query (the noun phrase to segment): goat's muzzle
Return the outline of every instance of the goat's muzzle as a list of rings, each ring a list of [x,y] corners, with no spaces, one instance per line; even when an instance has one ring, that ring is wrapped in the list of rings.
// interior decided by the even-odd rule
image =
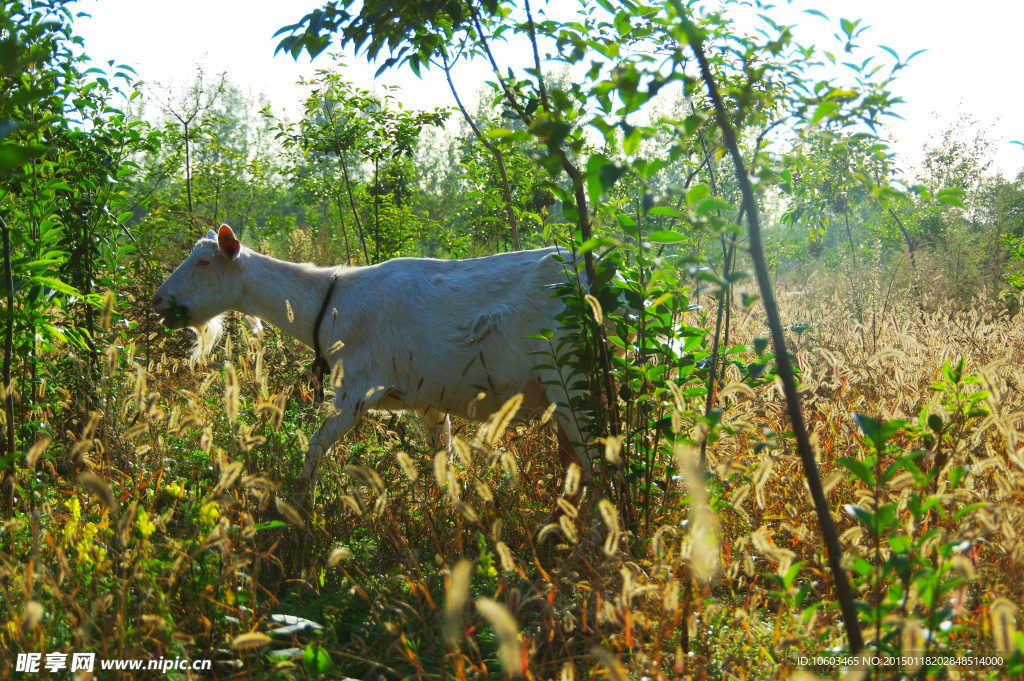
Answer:
[[[161,319],[162,324],[167,328],[175,329],[179,328],[183,328],[188,325],[189,313],[187,306],[181,305],[176,303],[171,300],[165,300],[164,296],[160,295],[154,295],[152,302],[154,310]]]

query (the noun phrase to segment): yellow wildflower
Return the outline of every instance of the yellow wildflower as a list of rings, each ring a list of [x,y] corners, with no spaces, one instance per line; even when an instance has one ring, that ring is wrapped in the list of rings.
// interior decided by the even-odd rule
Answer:
[[[150,536],[157,529],[151,521],[149,513],[143,509],[139,508],[136,520],[136,525],[141,535],[145,538]]]
[[[164,491],[170,496],[177,499],[183,498],[185,494],[185,489],[183,484],[179,482],[180,483],[172,483],[165,486]]]
[[[76,522],[81,520],[81,506],[77,497],[73,497],[64,504],[71,514],[72,517]]]
[[[211,501],[200,508],[200,521],[204,528],[208,530],[213,528],[220,516],[219,505],[216,501]]]

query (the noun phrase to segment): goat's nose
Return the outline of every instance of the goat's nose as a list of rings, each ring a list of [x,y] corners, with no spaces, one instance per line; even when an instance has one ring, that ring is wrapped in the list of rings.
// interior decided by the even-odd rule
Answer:
[[[155,307],[161,303],[163,299],[163,295],[154,295],[153,299],[152,300],[152,305]]]

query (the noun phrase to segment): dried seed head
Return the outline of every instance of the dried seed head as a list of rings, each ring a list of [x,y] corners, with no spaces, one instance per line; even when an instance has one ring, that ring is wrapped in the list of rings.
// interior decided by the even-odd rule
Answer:
[[[275,402],[266,402],[257,406],[256,411],[257,415],[270,414],[272,420],[275,418],[280,418],[282,410],[279,405]]]
[[[910,655],[919,654],[924,652],[927,645],[923,630],[919,622],[912,618],[908,618],[903,622],[902,641],[902,648]],[[910,670],[913,671],[920,669],[921,663],[910,657],[909,662],[911,666]]]
[[[518,393],[505,402],[505,404],[494,414],[490,418],[482,430],[486,429],[486,434],[483,439],[486,445],[493,447],[504,433],[512,419],[515,417],[523,401],[523,393]]]
[[[116,499],[112,491],[101,476],[89,471],[82,473],[79,477],[81,485],[89,492],[97,495],[101,501],[112,514],[116,514],[118,507]]]
[[[98,411],[94,411],[90,414],[90,418],[84,429],[81,437],[83,440],[88,439],[94,439],[97,428],[102,414]]]
[[[994,651],[1009,653],[1017,649],[1016,638],[1017,634],[1016,623],[1017,608],[1010,600],[1003,598],[998,598],[989,607],[990,620],[993,638],[995,644]]]
[[[480,391],[475,397],[467,406],[467,417],[470,419],[474,419],[476,415],[477,407],[477,403],[486,398],[486,393]]]
[[[552,403],[545,409],[540,419],[539,424],[542,426],[546,425],[551,419],[554,413],[557,408],[557,404]]]
[[[620,531],[616,529],[609,532],[606,537],[603,547],[604,552],[607,556],[612,557],[616,555],[621,535]]]
[[[304,522],[300,514],[292,507],[278,497],[275,497],[275,505],[278,512],[288,523],[295,526],[300,529],[304,527]]]
[[[666,551],[665,535],[669,534],[676,537],[676,529],[670,525],[663,525],[656,531],[652,541],[652,548],[655,555],[659,560],[665,557]]]
[[[450,581],[445,596],[445,620],[446,632],[451,640],[457,640],[461,637],[461,633],[465,606],[468,600],[472,563],[462,558],[451,571]]]
[[[478,523],[479,519],[476,513],[469,505],[462,501],[456,501],[455,505],[466,521],[472,524]]]
[[[522,671],[522,654],[518,624],[507,608],[496,601],[486,598],[477,598],[476,603],[477,609],[488,622],[496,634],[500,644],[499,653],[507,673],[513,676],[519,675]]]
[[[569,498],[575,497],[578,491],[579,485],[582,475],[582,469],[576,463],[570,463],[569,468],[567,469],[564,487],[564,495]]]
[[[452,447],[461,461],[467,466],[473,466],[473,461],[472,451],[470,448],[464,441],[457,437],[453,437],[451,441]]]
[[[680,585],[674,578],[669,580],[664,589],[663,602],[663,606],[666,613],[674,613],[679,604],[679,599]]]
[[[603,314],[600,303],[597,298],[592,295],[588,294],[584,297],[591,309],[594,319],[597,324],[603,324]]]
[[[230,362],[226,362],[224,365],[225,388],[224,393],[224,402],[229,423],[234,426],[238,418],[239,404],[239,388],[237,374],[234,365]]]
[[[498,541],[495,545],[495,547],[500,559],[503,571],[510,573],[516,571],[514,559],[513,555],[508,546],[502,541]]]
[[[596,659],[608,672],[608,678],[612,681],[629,681],[629,675],[615,655],[602,646],[593,646],[591,650],[592,657]]]
[[[212,427],[208,425],[204,429],[200,441],[200,448],[204,453],[209,454],[212,448],[213,442],[213,436]]]
[[[105,296],[104,306],[101,315],[100,326],[103,331],[109,330],[111,319],[115,299],[113,291],[108,289]]]
[[[538,543],[543,543],[550,534],[555,531],[559,529],[559,524],[555,523],[544,525],[539,531],[537,537]]]
[[[397,456],[398,460],[403,472],[408,479],[412,482],[416,481],[418,477],[418,472],[415,467],[411,458],[405,451],[398,451]]]
[[[559,517],[559,525],[563,534],[569,543],[574,545],[578,543],[579,539],[577,530],[574,524],[567,514]],[[559,501],[564,501],[563,499],[559,499]]]
[[[240,475],[243,469],[243,464],[237,461],[233,461],[222,467],[220,479],[214,493],[216,495],[226,490],[231,487]]]
[[[356,516],[362,517],[364,510],[363,506],[357,498],[351,495],[344,495],[342,498],[343,503],[351,509]]]
[[[258,648],[271,642],[272,640],[268,635],[258,632],[250,632],[239,635],[231,641],[231,648],[234,650],[244,650]]]
[[[338,546],[333,549],[329,555],[327,562],[329,567],[334,567],[338,565],[339,562],[351,560],[354,556],[352,551],[345,547]]]
[[[571,520],[574,520],[578,514],[576,507],[564,498],[560,497],[557,499],[557,503],[563,514]]]
[[[492,505],[494,501],[494,496],[488,485],[483,481],[478,478],[474,480],[474,487],[479,497],[488,507]]]
[[[330,386],[335,389],[342,387],[344,376],[344,368],[342,359],[339,357],[333,365],[330,378]]]
[[[31,634],[37,629],[43,618],[44,614],[44,610],[42,604],[34,600],[30,600],[26,605],[22,622],[22,629],[25,634]]]
[[[290,301],[286,299],[285,303],[286,303],[287,318],[289,323],[294,323],[294,313]]]
[[[373,492],[377,494],[383,493],[385,489],[383,482],[378,473],[372,467],[363,467],[348,465],[344,469],[345,473],[361,482]]]
[[[501,452],[501,463],[512,484],[515,485],[518,480],[518,465],[513,455],[509,452]]]
[[[765,506],[763,495],[763,491],[766,484],[771,477],[774,463],[770,456],[765,456],[763,463],[754,474],[753,479],[757,499],[759,508],[763,510]]]
[[[45,450],[52,440],[50,436],[43,435],[31,448],[26,456],[26,467],[30,470],[34,469],[39,457]]]
[[[255,488],[270,491],[275,491],[278,489],[278,485],[264,476],[262,475],[250,475],[243,478],[241,483],[244,488],[249,489]]]
[[[448,470],[447,453],[443,450],[436,453],[434,459],[434,468],[435,480],[439,490],[443,490],[448,478]]]
[[[966,556],[959,554],[952,557],[951,563],[953,567],[967,582],[973,582],[976,578],[976,572],[973,562]]]
[[[116,343],[111,343],[106,350],[106,357],[108,364],[108,378],[112,381],[117,370],[119,352]]]
[[[621,531],[617,511],[611,501],[607,499],[603,499],[598,503],[599,510],[606,525],[610,531]]]
[[[279,394],[274,400],[274,403],[277,408],[271,419],[271,426],[274,431],[280,431],[287,402],[287,392]]]
[[[616,466],[620,465],[621,459],[620,455],[624,436],[621,435],[617,436],[611,436],[605,439],[605,458],[611,465]]]

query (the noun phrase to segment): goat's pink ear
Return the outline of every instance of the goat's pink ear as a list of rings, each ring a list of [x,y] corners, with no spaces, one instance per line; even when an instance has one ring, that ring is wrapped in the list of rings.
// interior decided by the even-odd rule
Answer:
[[[229,260],[234,261],[239,255],[241,245],[231,229],[227,224],[222,224],[219,230],[218,237],[218,243],[221,251]]]

